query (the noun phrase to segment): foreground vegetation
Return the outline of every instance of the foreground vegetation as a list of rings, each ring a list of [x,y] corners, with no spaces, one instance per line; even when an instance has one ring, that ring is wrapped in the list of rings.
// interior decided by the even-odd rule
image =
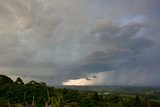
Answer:
[[[160,107],[160,102],[159,98],[160,92],[156,90],[156,93],[157,97],[150,93],[144,94],[131,94],[123,92],[114,92],[104,91],[100,92],[96,91],[92,91],[82,90],[84,91],[70,89],[62,88],[56,88],[48,86],[44,83],[43,82],[39,83],[32,81],[26,84],[24,84],[21,78],[17,78],[17,79],[14,83],[9,77],[2,75],[0,75],[0,107]]]

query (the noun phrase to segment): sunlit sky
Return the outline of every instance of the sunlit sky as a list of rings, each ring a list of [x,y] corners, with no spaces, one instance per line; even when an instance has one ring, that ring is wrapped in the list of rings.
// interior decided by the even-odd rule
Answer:
[[[0,74],[5,74],[15,80],[17,77],[21,77],[25,82],[29,82],[30,80],[43,81],[50,85],[144,85],[160,85],[160,56],[160,0],[0,0]]]

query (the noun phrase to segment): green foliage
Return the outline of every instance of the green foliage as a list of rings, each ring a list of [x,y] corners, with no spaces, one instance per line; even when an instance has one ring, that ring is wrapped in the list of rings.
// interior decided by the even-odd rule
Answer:
[[[135,104],[136,106],[140,104],[140,100],[139,96],[136,96],[135,100]]]
[[[23,107],[73,107],[149,107],[147,106],[154,107],[160,107],[160,101],[156,99],[149,99],[153,97],[153,96],[146,98],[146,96],[139,96],[123,94],[103,94],[91,91],[82,91],[67,89],[57,89],[53,87],[49,87],[44,83],[43,82],[39,83],[32,81],[26,84],[24,84],[22,79],[21,78],[17,78],[17,79],[13,84],[13,79],[12,81],[9,77],[2,75],[0,75],[0,107],[8,106]],[[157,96],[153,98],[159,98]]]
[[[69,101],[67,102],[78,102],[78,103],[82,100],[83,94],[78,91],[73,90],[69,90],[64,96],[64,99],[67,100]]]
[[[81,102],[81,107],[93,107],[94,103],[93,99],[92,101],[90,97],[85,97],[87,98],[83,98]]]
[[[24,83],[20,77],[18,77],[16,81],[15,82],[15,83],[20,84],[24,84]]]
[[[10,78],[4,75],[0,75],[0,85],[10,84],[13,83],[13,80]]]

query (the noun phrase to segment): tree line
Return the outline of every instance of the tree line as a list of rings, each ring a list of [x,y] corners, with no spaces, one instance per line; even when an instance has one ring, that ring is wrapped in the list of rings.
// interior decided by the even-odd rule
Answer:
[[[0,75],[0,107],[148,107],[148,105],[151,107],[160,107],[160,103],[155,101],[156,102],[150,101],[151,100],[145,98],[141,98],[138,96],[129,96],[125,97],[120,95],[121,94],[106,95],[102,95],[95,91],[84,91],[74,90],[63,88],[56,88],[48,86],[43,82],[37,82],[33,80],[28,83],[24,84],[23,80],[19,77],[18,77],[16,81],[14,81],[10,78],[4,75]]]

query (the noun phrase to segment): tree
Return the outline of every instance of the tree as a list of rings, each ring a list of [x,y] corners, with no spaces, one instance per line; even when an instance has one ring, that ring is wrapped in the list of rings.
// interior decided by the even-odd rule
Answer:
[[[0,85],[10,84],[13,83],[13,80],[10,78],[4,75],[0,75]]]
[[[15,82],[15,83],[20,84],[24,84],[24,83],[20,77],[18,77],[16,81]]]
[[[91,101],[93,100],[89,97],[85,97],[87,98],[83,98],[81,102],[81,107],[93,107],[94,103],[94,101]]]
[[[135,105],[139,105],[140,104],[140,100],[139,96],[136,96],[135,101]]]

